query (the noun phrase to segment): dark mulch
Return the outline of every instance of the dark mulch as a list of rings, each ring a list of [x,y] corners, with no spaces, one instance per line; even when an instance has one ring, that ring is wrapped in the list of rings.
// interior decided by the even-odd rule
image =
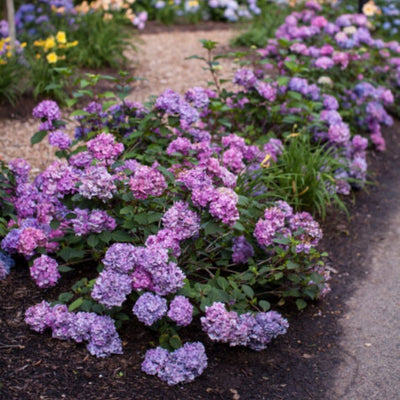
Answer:
[[[209,364],[204,374],[193,383],[182,386],[169,387],[156,378],[141,373],[140,366],[145,350],[151,346],[150,341],[156,341],[156,336],[141,325],[133,323],[120,332],[124,344],[124,355],[99,360],[89,355],[83,345],[51,339],[49,333],[42,335],[36,334],[25,325],[23,319],[26,308],[41,301],[44,295],[47,299],[55,298],[60,289],[52,289],[45,294],[34,286],[25,267],[20,263],[0,285],[0,379],[2,386],[0,398],[6,400],[110,399],[224,399],[279,400],[328,399],[332,375],[346,349],[340,349],[339,342],[341,331],[339,319],[345,312],[345,302],[367,275],[365,254],[371,237],[379,239],[384,233],[385,226],[388,222],[386,212],[396,199],[393,188],[398,184],[400,165],[400,141],[396,139],[396,130],[400,129],[400,122],[392,129],[385,132],[389,148],[384,154],[371,154],[371,180],[379,181],[379,185],[369,187],[369,191],[356,193],[354,201],[348,201],[351,219],[332,211],[324,224],[325,237],[323,246],[330,254],[330,264],[338,273],[333,273],[332,292],[322,301],[299,313],[292,312],[287,315],[291,324],[288,334],[274,341],[267,350],[259,353],[242,348],[232,348],[210,342],[197,327],[185,332],[187,339],[205,341]]]

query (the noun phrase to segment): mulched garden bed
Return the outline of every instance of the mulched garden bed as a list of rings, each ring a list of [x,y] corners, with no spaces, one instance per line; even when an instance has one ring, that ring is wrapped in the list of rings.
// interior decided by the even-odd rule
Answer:
[[[332,292],[322,301],[312,305],[302,312],[284,312],[290,323],[289,333],[275,340],[264,352],[256,352],[243,348],[234,348],[210,342],[201,331],[199,326],[183,331],[183,337],[192,341],[199,340],[205,342],[209,365],[203,375],[191,384],[169,387],[159,380],[142,373],[140,367],[145,352],[158,337],[141,324],[133,322],[119,332],[124,343],[124,354],[104,359],[98,359],[89,355],[84,345],[51,339],[50,333],[40,335],[30,330],[23,320],[25,309],[43,299],[53,300],[60,291],[59,287],[43,292],[35,286],[24,263],[20,261],[6,280],[0,282],[0,400],[50,400],[69,399],[73,400],[170,399],[221,399],[278,400],[329,399],[329,390],[335,369],[346,349],[340,348],[339,342],[341,334],[340,320],[346,312],[345,302],[366,277],[366,251],[372,239],[379,240],[383,235],[388,219],[387,215],[392,203],[399,198],[400,142],[395,136],[400,127],[400,122],[396,122],[393,128],[385,132],[388,150],[384,153],[370,155],[370,180],[375,184],[368,186],[368,191],[357,192],[353,199],[346,200],[350,213],[350,219],[334,210],[327,215],[323,228],[325,237],[322,247],[330,253],[329,263],[332,268]],[[62,282],[68,287],[65,277]]]

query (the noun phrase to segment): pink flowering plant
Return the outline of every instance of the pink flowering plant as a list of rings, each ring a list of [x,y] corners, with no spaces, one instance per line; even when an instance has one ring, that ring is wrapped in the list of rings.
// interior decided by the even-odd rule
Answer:
[[[360,130],[378,126],[388,118],[383,106],[390,102],[390,94],[376,86],[353,82],[337,97],[314,78],[314,69],[304,64],[296,72],[286,59],[281,67],[282,75],[272,78],[268,71],[270,62],[260,62],[258,57],[243,61],[233,78],[234,89],[227,89],[218,73],[218,58],[213,56],[215,41],[202,41],[207,53],[203,60],[210,70],[213,84],[209,88],[194,87],[182,95],[169,89],[144,104],[129,102],[124,93],[96,95],[88,88],[100,78],[93,75],[82,81],[74,100],[90,93],[89,103],[71,114],[75,128],[75,138],[68,136],[57,102],[46,100],[34,107],[33,114],[40,122],[39,130],[32,138],[33,145],[46,138],[59,158],[32,180],[29,164],[20,158],[2,166],[1,181],[2,232],[0,265],[4,277],[9,269],[9,255],[17,254],[26,258],[32,279],[43,290],[54,287],[62,278],[72,281],[71,289],[26,310],[25,320],[35,332],[51,331],[54,338],[86,343],[89,352],[99,358],[122,353],[122,343],[117,330],[131,319],[159,332],[159,346],[147,350],[142,366],[144,372],[157,376],[170,385],[192,381],[204,371],[208,361],[202,343],[183,342],[185,328],[199,318],[203,332],[212,340],[259,351],[288,329],[288,321],[278,312],[284,304],[294,304],[300,309],[329,292],[329,274],[318,246],[322,236],[321,228],[311,213],[323,215],[328,203],[342,204],[339,195],[350,193],[351,187],[361,187],[366,180],[368,139],[360,135],[346,113],[347,101],[352,101]],[[282,54],[286,57],[287,43],[282,41]]]
[[[381,133],[381,126],[392,124],[392,119],[387,112],[397,108],[396,91],[392,93],[393,88],[398,86],[398,68],[397,57],[400,51],[399,43],[395,41],[387,42],[373,37],[370,30],[370,25],[366,16],[361,14],[343,14],[331,21],[320,13],[320,8],[311,2],[302,12],[294,12],[286,18],[285,23],[278,28],[275,39],[270,39],[267,46],[259,51],[264,60],[274,64],[281,74],[292,76],[291,87],[302,94],[308,90],[307,83],[319,84],[324,104],[330,110],[337,110],[343,119],[349,125],[351,137],[357,134],[365,135],[378,150],[384,150],[385,146]],[[340,129],[336,132],[332,131],[330,136],[343,141],[344,130]],[[325,118],[332,121],[332,116],[326,114]],[[336,97],[336,103],[331,97]]]
[[[323,234],[318,224],[308,212],[295,212],[286,201],[274,202],[272,198],[256,198],[249,183],[247,172],[260,165],[268,151],[259,146],[245,143],[244,139],[219,127],[212,134],[201,121],[209,112],[208,108],[215,91],[194,87],[183,96],[169,90],[161,94],[151,106],[127,102],[106,105],[96,98],[74,116],[77,123],[75,140],[68,137],[57,103],[48,100],[41,102],[32,112],[40,121],[40,130],[33,138],[33,144],[46,138],[60,156],[33,180],[29,180],[29,165],[23,160],[12,161],[8,167],[13,174],[7,197],[14,207],[15,217],[9,220],[8,232],[0,244],[4,252],[23,255],[28,262],[32,279],[43,289],[55,286],[65,272],[72,278],[76,270],[87,270],[87,277],[78,281],[51,303],[45,301],[28,309],[26,322],[38,333],[51,328],[53,337],[87,342],[89,352],[100,357],[123,351],[116,329],[133,317],[145,325],[159,330],[162,358],[155,360],[152,350],[147,353],[143,369],[171,384],[190,381],[202,372],[207,362],[202,344],[182,344],[178,330],[190,324],[197,314],[205,315],[202,327],[211,339],[261,350],[275,337],[285,332],[289,324],[281,315],[269,308],[294,300],[299,308],[303,308],[308,300],[318,299],[330,289],[322,257],[316,247]],[[235,315],[228,334],[223,326],[226,312]],[[185,371],[182,376],[171,375],[171,365],[179,366]],[[214,314],[215,304],[224,304],[224,309]],[[234,154],[239,150],[247,156],[237,159]],[[198,353],[194,365],[193,353]]]

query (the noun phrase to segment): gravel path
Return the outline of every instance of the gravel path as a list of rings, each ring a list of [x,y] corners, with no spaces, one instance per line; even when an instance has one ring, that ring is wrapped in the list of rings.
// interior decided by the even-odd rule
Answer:
[[[196,29],[195,31],[175,31],[156,33],[140,33],[139,38],[138,51],[128,53],[127,57],[135,68],[135,76],[145,79],[136,83],[133,91],[130,95],[128,100],[143,102],[151,95],[157,95],[166,89],[170,88],[181,93],[194,86],[206,86],[210,76],[209,72],[203,70],[203,64],[198,60],[184,60],[194,54],[204,56],[206,55],[199,40],[204,39],[210,39],[219,43],[218,49],[228,50],[229,41],[237,32],[233,29],[203,30]],[[24,120],[10,118],[9,119],[0,119],[0,159],[6,161],[19,157],[25,158],[32,165],[35,172],[46,167],[53,158],[53,150],[45,142],[32,147],[29,140],[38,127],[38,121],[28,117]],[[226,60],[222,60],[223,71],[222,75],[228,79],[232,76],[232,64]],[[69,114],[65,113],[64,118]]]

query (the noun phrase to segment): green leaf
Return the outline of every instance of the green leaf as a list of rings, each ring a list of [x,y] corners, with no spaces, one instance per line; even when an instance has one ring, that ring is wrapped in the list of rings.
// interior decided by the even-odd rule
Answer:
[[[258,303],[260,307],[261,307],[264,312],[269,310],[270,308],[270,303],[268,301],[264,300],[260,300]]]
[[[99,239],[97,235],[90,235],[88,238],[87,242],[89,246],[93,248],[96,247],[99,242]]]
[[[242,285],[242,289],[246,296],[251,299],[254,297],[254,293],[253,289],[250,286],[246,285]]]
[[[300,266],[299,264],[294,262],[290,260],[288,260],[286,264],[287,269],[294,270],[298,269]]]
[[[119,212],[120,212],[121,215],[128,215],[133,214],[134,210],[133,206],[127,206],[122,208],[121,208]]]
[[[233,227],[234,229],[239,231],[241,232],[245,231],[245,227],[239,222],[236,222],[234,226]]]
[[[68,272],[73,271],[73,268],[70,267],[65,265],[60,265],[62,266],[58,266],[57,268],[59,272]]]
[[[71,117],[80,116],[87,116],[91,115],[90,113],[84,110],[75,110],[77,111],[73,111],[70,115]]]
[[[161,347],[168,349],[169,349],[169,335],[167,333],[163,333],[165,334],[160,335],[159,339],[159,343]]]
[[[125,313],[118,313],[115,315],[115,319],[117,319],[123,321],[129,321],[130,319],[129,315]]]
[[[170,171],[166,168],[160,165],[156,167],[169,181],[174,182],[175,182],[175,177],[171,171]]]
[[[113,92],[109,91],[108,91],[106,92],[105,92],[99,95],[98,97],[103,98],[115,98],[116,96]]]
[[[64,292],[59,295],[58,299],[60,302],[65,303],[69,302],[74,296],[75,295],[71,292]]]
[[[133,217],[133,218],[138,224],[143,225],[147,225],[148,223],[147,213],[145,212],[137,214],[136,213]]]
[[[307,306],[307,302],[302,299],[297,299],[296,301],[296,305],[298,309],[298,310],[302,310],[303,309]]]
[[[160,221],[160,220],[163,215],[163,213],[159,213],[153,212],[155,213],[149,213],[148,216],[148,223],[151,223]]]
[[[61,224],[60,221],[56,220],[53,219],[50,223],[50,227],[54,230],[56,230],[60,225]]]
[[[288,245],[290,242],[290,238],[282,237],[280,238],[275,238],[274,237],[273,242],[279,244]]]
[[[85,251],[83,250],[75,249],[68,247],[64,247],[66,248],[61,249],[58,254],[61,258],[67,262],[73,259],[79,259],[84,257]]]
[[[178,348],[182,347],[182,343],[180,337],[178,335],[174,335],[169,338],[169,342],[170,346],[174,349],[178,349]]]
[[[281,76],[277,78],[277,83],[278,81],[279,86],[287,86],[288,82],[289,84],[290,79],[289,77]]]
[[[118,242],[129,242],[131,241],[131,237],[127,232],[121,231],[113,231],[111,235],[113,240],[117,241]]]
[[[81,296],[80,298],[77,299],[73,302],[72,302],[68,308],[69,311],[72,311],[79,308],[82,304],[84,300]]]
[[[214,234],[222,231],[221,227],[218,224],[210,221],[205,225],[204,230],[205,235],[209,235]]]
[[[43,130],[37,132],[32,136],[31,140],[31,144],[33,145],[41,142],[47,134],[47,131]]]
[[[297,92],[292,91],[288,91],[288,96],[293,99],[300,101],[303,101],[303,98],[301,94]]]
[[[76,104],[77,103],[77,99],[66,99],[65,102],[66,102],[66,106],[69,108],[70,108]]]
[[[111,232],[109,231],[103,231],[99,236],[99,237],[103,242],[108,243],[109,243],[112,238]]]
[[[80,307],[81,310],[86,312],[90,312],[93,302],[90,300],[86,299],[86,301],[85,299]]]
[[[221,276],[217,278],[217,283],[222,290],[226,291],[226,290],[229,286],[229,284],[227,280],[223,277],[221,277]]]

